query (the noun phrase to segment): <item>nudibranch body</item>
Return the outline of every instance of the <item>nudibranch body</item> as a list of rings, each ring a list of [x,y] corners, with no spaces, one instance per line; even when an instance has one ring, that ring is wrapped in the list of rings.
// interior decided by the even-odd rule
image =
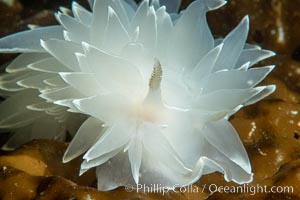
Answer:
[[[7,67],[7,74],[0,79],[0,89],[7,91],[10,97],[1,105],[0,128],[15,129],[30,132],[25,127],[31,127],[40,121],[40,115],[64,130],[71,124],[78,123],[77,115],[81,114],[87,117],[78,130],[65,153],[63,161],[67,162],[83,154],[84,161],[81,166],[81,174],[93,167],[97,167],[98,190],[110,190],[120,186],[142,184],[146,186],[156,184],[165,187],[184,186],[194,183],[203,175],[215,172],[223,173],[225,180],[242,184],[252,182],[251,166],[246,151],[235,130],[228,121],[229,117],[243,107],[256,102],[271,94],[276,88],[272,85],[256,87],[272,70],[275,66],[251,67],[260,61],[274,55],[271,51],[264,50],[257,46],[246,44],[249,26],[249,20],[247,16],[243,18],[239,25],[223,39],[214,39],[206,20],[206,13],[225,5],[225,0],[195,0],[184,10],[177,14],[181,0],[144,0],[138,5],[132,0],[89,0],[92,12],[85,9],[74,1],[72,5],[73,16],[59,11],[56,16],[60,25],[37,28],[8,36],[0,40],[0,52],[23,53]],[[9,110],[6,105],[16,105],[16,109]],[[39,128],[49,128],[46,124]]]

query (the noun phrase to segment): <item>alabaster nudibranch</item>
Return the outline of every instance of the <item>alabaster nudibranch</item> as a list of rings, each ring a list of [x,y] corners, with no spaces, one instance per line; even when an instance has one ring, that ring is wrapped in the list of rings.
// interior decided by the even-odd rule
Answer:
[[[229,117],[244,106],[255,103],[272,93],[275,89],[274,85],[256,87],[272,70],[275,66],[253,67],[258,62],[275,54],[271,51],[263,50],[258,46],[245,43],[249,28],[249,20],[247,16],[223,39],[214,39],[206,20],[206,13],[225,5],[225,0],[195,0],[184,10],[178,13],[181,0],[143,0],[138,5],[132,0],[89,0],[91,12],[73,1],[71,14],[63,9],[55,15],[60,25],[36,28],[4,37],[0,41],[0,51],[4,53],[23,53],[6,67],[6,73],[0,76],[1,93],[8,98],[0,106],[0,129],[16,131],[15,136],[6,144],[5,148],[12,148],[32,138],[45,137],[54,138],[62,135],[76,124],[81,125],[65,153],[63,161],[67,162],[83,154],[83,161],[80,174],[96,166],[99,190],[110,190],[120,186],[140,184],[150,185],[159,184],[164,187],[183,186],[196,182],[203,175],[215,172],[223,173],[226,181],[233,181],[240,184],[251,182],[253,176],[248,156],[236,131],[228,121]],[[82,123],[77,115],[86,116],[86,120]]]

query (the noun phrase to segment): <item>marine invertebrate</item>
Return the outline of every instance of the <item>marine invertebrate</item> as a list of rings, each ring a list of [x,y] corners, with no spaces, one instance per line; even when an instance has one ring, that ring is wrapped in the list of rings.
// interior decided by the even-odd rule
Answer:
[[[197,0],[190,4],[188,8],[179,14],[176,14],[180,1],[143,1],[138,5],[133,1],[109,0],[90,1],[92,13],[74,2],[72,6],[74,17],[58,12],[56,16],[60,25],[35,29],[8,36],[0,40],[1,52],[24,52],[19,60],[28,64],[18,68],[8,67],[7,72],[16,79],[10,82],[13,86],[6,87],[6,90],[35,90],[44,101],[32,105],[31,101],[19,105],[32,110],[47,111],[51,106],[69,113],[80,113],[88,116],[87,120],[81,125],[64,156],[65,163],[84,153],[84,161],[81,166],[81,174],[93,167],[97,167],[98,189],[108,190],[127,184],[159,184],[164,187],[183,186],[197,181],[202,175],[218,171],[224,174],[225,180],[246,183],[252,180],[251,166],[246,152],[237,134],[227,119],[242,107],[257,102],[276,90],[274,85],[255,87],[275,66],[249,68],[256,63],[275,54],[257,46],[245,44],[249,27],[249,20],[246,16],[237,27],[223,39],[214,40],[206,21],[206,13],[224,5],[227,1],[219,0]],[[26,118],[21,114],[19,118],[12,118],[12,121],[18,123],[32,118]],[[62,113],[54,111],[54,116],[60,117]],[[26,95],[30,98],[36,98],[37,94]],[[3,120],[0,125],[5,127],[7,121]],[[162,3],[166,4],[169,12]]]

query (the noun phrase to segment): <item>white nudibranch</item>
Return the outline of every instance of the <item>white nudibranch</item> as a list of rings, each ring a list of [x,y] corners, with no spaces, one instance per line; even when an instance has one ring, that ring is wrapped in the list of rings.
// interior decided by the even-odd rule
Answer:
[[[217,9],[225,4],[226,0],[195,0],[184,10],[178,13],[181,0],[143,0],[137,5],[134,0],[89,0],[91,12],[75,2],[72,3],[72,15],[64,9],[56,14],[59,25],[44,27],[31,26],[32,29],[11,35],[0,39],[0,53],[22,53],[6,67],[6,73],[0,74],[0,83],[1,95],[8,98],[0,104],[0,130],[17,132],[3,148],[13,148],[33,138],[42,138],[63,139],[66,131],[76,133],[64,155],[63,162],[67,162],[83,154],[83,161],[80,174],[96,166],[99,190],[110,190],[120,186],[142,184],[148,186],[159,184],[163,187],[184,186],[196,182],[203,175],[215,172],[223,173],[226,181],[233,181],[240,184],[251,182],[253,176],[247,153],[233,126],[228,122],[228,118],[244,106],[255,103],[272,93],[275,89],[274,85],[256,87],[272,70],[275,66],[253,67],[258,62],[274,55],[274,53],[246,43],[249,27],[249,20],[247,16],[223,39],[214,39],[206,20],[206,12]],[[76,130],[76,123],[81,126]]]

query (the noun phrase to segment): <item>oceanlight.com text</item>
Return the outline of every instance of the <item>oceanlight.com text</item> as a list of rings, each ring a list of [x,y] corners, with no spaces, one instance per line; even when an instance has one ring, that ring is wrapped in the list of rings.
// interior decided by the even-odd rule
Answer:
[[[215,184],[206,184],[199,186],[194,185],[190,185],[183,187],[179,187],[179,185],[175,185],[171,187],[165,187],[160,184],[152,184],[148,185],[142,184],[137,185],[126,185],[125,189],[127,192],[148,193],[157,193],[166,194],[170,192],[179,193],[211,193],[209,194],[218,193],[234,194],[245,193],[252,195],[263,193],[290,193],[290,194],[294,192],[293,186],[276,186],[258,185],[260,184],[252,185],[247,184],[235,186],[223,186]]]

